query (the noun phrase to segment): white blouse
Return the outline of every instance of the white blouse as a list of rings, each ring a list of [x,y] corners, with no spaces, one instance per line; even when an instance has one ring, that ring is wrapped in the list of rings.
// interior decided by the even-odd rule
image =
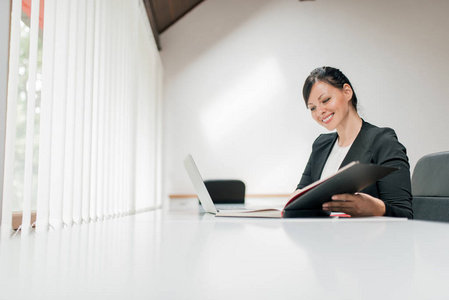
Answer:
[[[344,147],[340,147],[338,144],[338,140],[337,140],[334,145],[328,158],[323,169],[320,179],[322,179],[332,175],[337,172],[340,166],[348,152],[352,144],[348,146]]]

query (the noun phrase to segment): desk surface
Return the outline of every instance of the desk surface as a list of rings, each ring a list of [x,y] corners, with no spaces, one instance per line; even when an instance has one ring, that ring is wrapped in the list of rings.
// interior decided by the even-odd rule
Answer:
[[[78,226],[57,232],[17,236],[13,238],[0,237],[0,299],[270,299],[447,299],[449,295],[449,224],[418,221],[399,221],[380,219],[361,220],[307,219],[262,219],[216,218],[212,215],[199,213],[196,205],[176,210],[151,212]]]

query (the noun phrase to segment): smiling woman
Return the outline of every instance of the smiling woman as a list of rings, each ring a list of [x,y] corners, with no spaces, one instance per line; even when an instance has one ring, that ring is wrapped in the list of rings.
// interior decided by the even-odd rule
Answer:
[[[314,142],[312,152],[300,182],[296,188],[300,189],[315,181],[334,173],[340,168],[353,161],[389,166],[400,167],[398,171],[380,180],[373,185],[356,194],[350,194],[334,195],[331,202],[323,204],[323,210],[344,212],[353,216],[392,216],[413,218],[410,176],[410,169],[405,147],[398,140],[394,130],[387,128],[380,128],[370,124],[361,119],[357,112],[357,97],[349,80],[340,70],[330,67],[322,67],[313,70],[304,83],[303,94],[306,105],[311,112],[312,117],[316,122],[330,131],[337,130],[333,133],[320,135]]]

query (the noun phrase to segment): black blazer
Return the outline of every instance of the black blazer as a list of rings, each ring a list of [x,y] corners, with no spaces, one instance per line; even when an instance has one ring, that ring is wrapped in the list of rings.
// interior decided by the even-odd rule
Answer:
[[[384,201],[386,208],[385,216],[392,216],[413,218],[410,169],[405,147],[398,140],[396,134],[392,128],[379,128],[367,122],[363,121],[362,127],[359,133],[348,152],[341,165],[340,168],[353,161],[389,166],[399,167],[400,169],[361,191],[361,192],[369,194]],[[338,136],[336,132],[326,134],[321,134],[314,142],[309,160],[297,188],[300,189],[320,179],[321,173],[333,146]]]

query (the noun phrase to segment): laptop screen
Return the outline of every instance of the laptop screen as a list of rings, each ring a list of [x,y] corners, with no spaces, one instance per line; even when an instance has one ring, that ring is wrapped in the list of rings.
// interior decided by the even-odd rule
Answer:
[[[192,155],[188,154],[184,161],[184,165],[187,172],[200,201],[205,211],[207,212],[216,214],[217,211],[210,196],[206,187],[199,171],[193,159]]]

